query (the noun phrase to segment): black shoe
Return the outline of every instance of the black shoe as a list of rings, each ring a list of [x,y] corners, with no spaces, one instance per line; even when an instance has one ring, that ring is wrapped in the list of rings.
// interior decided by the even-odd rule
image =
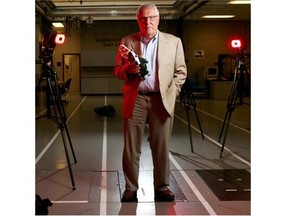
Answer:
[[[174,199],[174,195],[168,188],[164,190],[156,190],[154,191],[155,195],[154,199],[156,203],[157,202],[173,202],[175,198]]]
[[[125,190],[122,196],[121,202],[138,202],[137,193],[138,192],[134,191]]]

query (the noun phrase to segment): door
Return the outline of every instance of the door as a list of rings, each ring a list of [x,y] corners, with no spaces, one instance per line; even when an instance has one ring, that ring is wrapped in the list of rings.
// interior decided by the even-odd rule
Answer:
[[[70,91],[76,92],[80,92],[80,54],[63,54],[63,58],[64,62],[63,67],[63,75],[64,81],[65,81],[71,78],[72,79],[70,87]]]

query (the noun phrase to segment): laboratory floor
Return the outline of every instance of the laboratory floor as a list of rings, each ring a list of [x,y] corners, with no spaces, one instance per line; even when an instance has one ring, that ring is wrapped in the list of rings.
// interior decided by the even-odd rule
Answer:
[[[152,174],[153,168],[148,140],[147,129],[144,136],[140,161],[140,171],[138,197],[138,203],[120,203],[121,195],[124,189],[124,181],[122,167],[122,153],[123,145],[121,107],[122,101],[122,95],[100,95],[84,96],[76,92],[71,92],[68,103],[63,104],[67,118],[67,127],[59,126],[56,120],[47,117],[47,110],[45,105],[36,107],[36,131],[35,154],[36,162],[35,187],[36,193],[44,199],[48,198],[53,204],[49,209],[49,215],[220,215],[251,215],[251,186],[250,182],[251,160],[250,106],[250,98],[243,98],[243,104],[236,103],[234,111],[227,111],[227,100],[214,100],[196,97],[194,106],[187,106],[178,99],[176,104],[174,125],[171,142],[170,153],[170,189],[175,193],[175,202],[154,202],[153,181]],[[112,117],[102,117],[97,115],[93,109],[111,104],[116,110],[116,115]],[[224,121],[226,113],[231,114],[231,119],[224,125]],[[225,127],[221,134],[222,127],[227,125],[227,131]],[[224,144],[223,153],[220,149]]]

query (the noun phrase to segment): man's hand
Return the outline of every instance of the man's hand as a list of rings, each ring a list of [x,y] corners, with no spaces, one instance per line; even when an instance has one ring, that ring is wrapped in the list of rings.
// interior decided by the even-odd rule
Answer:
[[[129,74],[139,74],[140,72],[140,66],[135,64],[136,63],[128,63],[130,64],[126,64],[125,69],[126,73]]]
[[[125,70],[127,74],[138,74],[141,78],[145,79],[148,75],[149,77],[149,71],[148,73],[146,64],[149,62],[145,59],[140,57],[138,57],[136,53],[130,50],[123,44],[121,44],[118,49],[121,55],[124,59],[128,60],[128,64],[126,66]]]
[[[125,45],[120,45],[118,48],[118,50],[123,58],[126,59],[128,59],[128,55],[130,51]]]

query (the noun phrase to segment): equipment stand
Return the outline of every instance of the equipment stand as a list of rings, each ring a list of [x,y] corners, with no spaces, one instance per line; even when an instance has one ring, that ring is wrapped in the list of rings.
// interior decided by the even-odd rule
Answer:
[[[180,100],[184,107],[186,112],[188,124],[189,138],[190,138],[191,152],[194,152],[193,145],[191,128],[190,117],[189,113],[191,105],[193,107],[195,114],[201,133],[202,139],[204,139],[204,137],[202,129],[198,115],[196,108],[196,104],[192,91],[192,87],[188,77],[187,77],[185,82],[182,88],[180,95]]]
[[[242,105],[243,103],[244,81],[244,74],[248,74],[248,72],[245,63],[244,65],[243,53],[242,53],[238,62],[238,65],[235,70],[234,75],[234,76],[231,88],[230,93],[227,104],[227,109],[222,127],[218,141],[219,143],[221,140],[223,132],[224,134],[223,141],[220,154],[220,158],[222,158],[225,145],[226,139],[228,133],[228,129],[230,124],[232,113],[234,110],[237,103],[237,98],[239,98],[239,103],[237,104]]]
[[[59,91],[58,84],[57,80],[58,80],[56,72],[54,71],[52,67],[43,64],[43,71],[41,77],[46,77],[46,82],[47,82],[46,86],[47,100],[47,118],[50,119],[56,123],[58,128],[60,129],[65,152],[68,166],[71,180],[73,189],[74,190],[76,189],[73,174],[72,172],[70,159],[68,150],[67,146],[67,142],[66,138],[67,138],[70,146],[74,161],[74,163],[77,163],[76,157],[74,151],[69,133],[68,128],[66,123],[67,119],[62,101],[61,100],[61,96]],[[52,115],[52,111],[53,113],[55,115]],[[51,111],[51,107],[52,105],[52,109]]]

